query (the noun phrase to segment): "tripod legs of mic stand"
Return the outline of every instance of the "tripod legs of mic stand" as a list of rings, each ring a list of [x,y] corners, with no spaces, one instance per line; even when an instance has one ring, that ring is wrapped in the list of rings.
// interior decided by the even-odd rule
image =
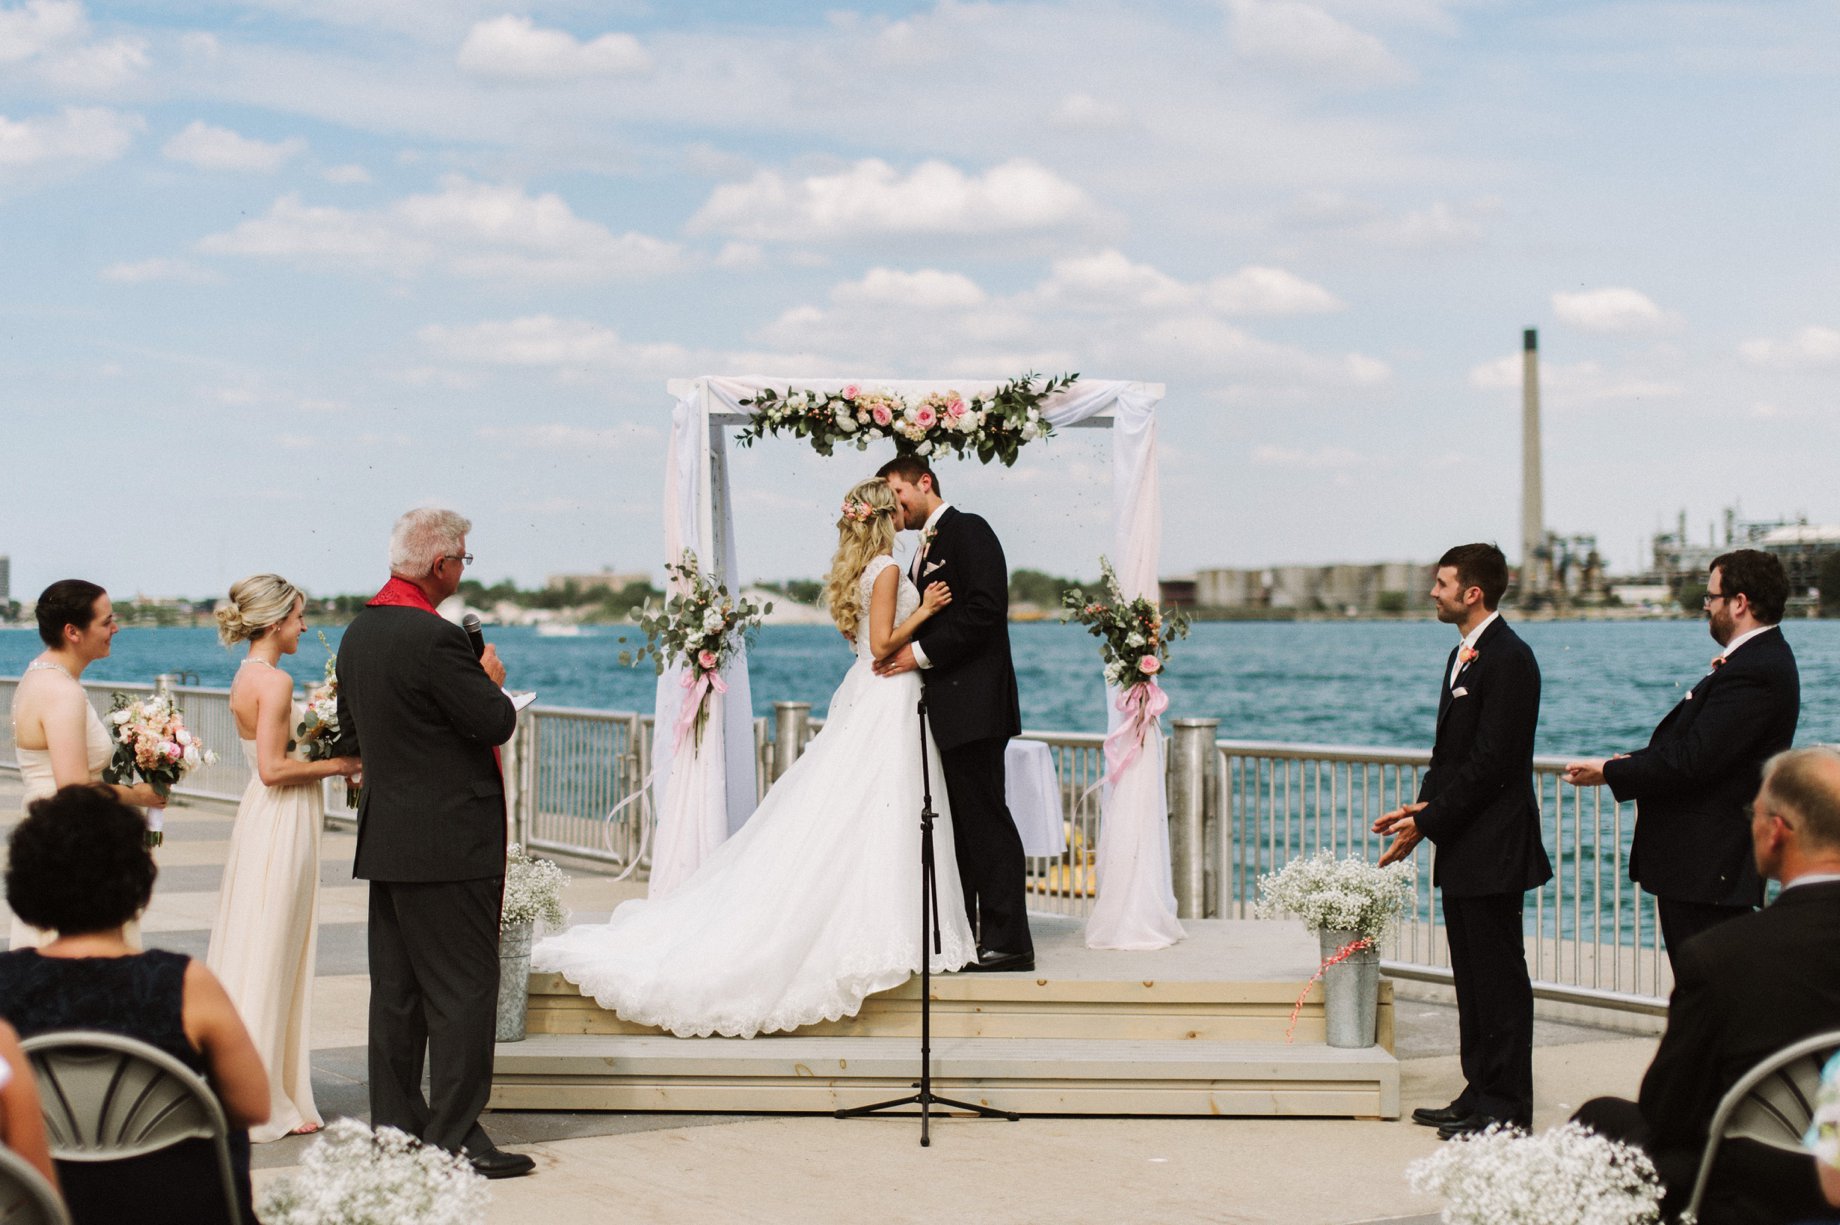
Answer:
[[[935,1105],[984,1117],[1019,1121],[1019,1114],[939,1096],[931,1092],[930,1018],[931,1005],[930,984],[931,954],[940,950],[934,833],[935,816],[931,803],[930,770],[926,754],[927,716],[924,695],[918,706],[923,775],[923,805],[921,815],[921,852],[922,874],[921,905],[921,1079],[913,1085],[917,1093],[870,1105],[834,1111],[838,1119],[866,1116],[910,1105],[920,1106],[921,1146],[930,1147],[930,1112]]]

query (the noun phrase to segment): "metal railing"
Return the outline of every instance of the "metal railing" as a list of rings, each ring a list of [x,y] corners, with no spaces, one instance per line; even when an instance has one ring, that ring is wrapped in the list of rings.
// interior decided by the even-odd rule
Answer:
[[[1186,918],[1251,917],[1259,876],[1318,849],[1375,860],[1385,839],[1368,832],[1376,816],[1414,798],[1430,756],[1424,752],[1219,740],[1214,720],[1175,720],[1168,761],[1172,853],[1179,912]],[[1537,758],[1534,775],[1555,877],[1528,899],[1527,952],[1537,994],[1543,997],[1642,1012],[1663,1012],[1671,980],[1660,943],[1654,899],[1638,891],[1625,873],[1634,811],[1601,788],[1578,790],[1562,782],[1562,758]],[[505,756],[511,836],[530,848],[644,873],[656,814],[644,789],[652,769],[652,718],[648,715],[534,706],[526,712]],[[1103,773],[1103,736],[1096,734],[1024,732],[1052,750],[1068,833],[1062,855],[1028,859],[1030,908],[1080,917],[1092,909],[1100,814],[1097,794],[1090,790]],[[235,801],[250,778],[224,690],[173,684],[163,677],[194,731],[219,754],[219,764],[196,771],[175,791],[181,797]],[[1383,946],[1383,966],[1396,976],[1448,982],[1450,961],[1432,887],[1432,851],[1419,854],[1418,903]],[[764,794],[822,727],[803,703],[780,703],[772,718],[753,721],[759,793]],[[0,678],[0,769],[16,769],[9,712],[16,678]],[[352,822],[341,780],[328,780],[326,817],[334,825]],[[86,684],[99,711],[107,711],[112,692],[147,693],[153,685]]]

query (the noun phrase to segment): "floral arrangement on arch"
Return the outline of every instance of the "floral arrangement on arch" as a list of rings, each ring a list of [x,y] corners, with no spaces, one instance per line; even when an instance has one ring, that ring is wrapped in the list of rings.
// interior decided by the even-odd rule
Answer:
[[[270,1183],[261,1193],[259,1216],[266,1225],[483,1225],[490,1200],[485,1181],[464,1158],[424,1144],[394,1127],[371,1128],[358,1120],[347,1118],[330,1123],[302,1157],[299,1169]]]
[[[1258,881],[1259,901],[1255,910],[1259,918],[1276,918],[1288,914],[1298,917],[1313,931],[1347,931],[1355,933],[1358,943],[1375,944],[1415,897],[1415,871],[1409,860],[1380,868],[1363,859],[1339,858],[1325,848],[1312,856],[1293,858],[1275,873],[1262,874]]]
[[[107,723],[115,742],[114,752],[103,771],[103,782],[130,786],[137,778],[148,783],[161,797],[168,797],[179,779],[200,766],[215,764],[219,758],[186,728],[183,717],[169,693],[157,692],[137,700],[115,691]],[[147,838],[149,847],[163,843],[163,831],[151,816]]]
[[[1450,1225],[1652,1225],[1660,1220],[1661,1185],[1650,1158],[1633,1147],[1607,1139],[1578,1124],[1569,1123],[1534,1136],[1497,1128],[1450,1142],[1406,1167],[1408,1182],[1413,1192],[1445,1199],[1442,1220]]]
[[[1043,400],[1077,382],[1078,372],[1048,378],[1037,388],[1038,375],[1032,372],[1004,383],[988,395],[965,398],[956,390],[936,391],[912,402],[888,390],[877,390],[853,383],[836,392],[768,388],[738,403],[755,411],[738,436],[741,446],[749,446],[757,439],[786,432],[809,440],[820,455],[830,456],[839,442],[865,450],[873,440],[892,439],[899,453],[924,457],[976,455],[982,461],[1013,465],[1022,445],[1053,434],[1041,411]]]
[[[1091,598],[1079,587],[1062,592],[1063,622],[1078,622],[1100,641],[1106,683],[1122,691],[1115,704],[1125,719],[1105,739],[1104,749],[1109,769],[1104,781],[1114,785],[1124,770],[1138,755],[1170,700],[1156,679],[1163,672],[1171,641],[1188,635],[1188,617],[1176,610],[1165,610],[1145,597],[1125,597],[1109,558],[1101,555],[1103,598]]]
[[[513,843],[508,848],[504,892],[501,914],[501,928],[542,921],[552,928],[559,928],[567,923],[568,913],[562,903],[562,894],[570,879],[555,861],[531,858],[520,845]]]
[[[694,552],[686,549],[677,563],[664,566],[678,590],[658,610],[649,606],[633,609],[647,642],[636,650],[622,650],[618,660],[628,667],[650,657],[659,676],[673,662],[681,663],[686,694],[675,731],[676,745],[694,728],[696,746],[700,748],[710,692],[725,693],[728,688],[720,673],[735,653],[757,629],[774,605],[731,596],[726,586],[701,572]]]

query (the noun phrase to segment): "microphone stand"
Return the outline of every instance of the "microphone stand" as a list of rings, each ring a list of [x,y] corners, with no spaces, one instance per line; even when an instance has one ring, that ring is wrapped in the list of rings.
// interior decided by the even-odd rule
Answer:
[[[938,928],[938,902],[934,834],[935,815],[930,786],[930,768],[927,751],[927,706],[923,691],[918,703],[923,791],[923,800],[920,818],[921,842],[921,1062],[920,1080],[913,1085],[918,1092],[885,1102],[834,1111],[838,1119],[862,1117],[910,1105],[920,1105],[920,1146],[930,1147],[930,1110],[935,1105],[966,1112],[978,1117],[1019,1120],[1017,1113],[940,1097],[932,1092],[930,1033],[930,954],[941,951],[942,944]]]

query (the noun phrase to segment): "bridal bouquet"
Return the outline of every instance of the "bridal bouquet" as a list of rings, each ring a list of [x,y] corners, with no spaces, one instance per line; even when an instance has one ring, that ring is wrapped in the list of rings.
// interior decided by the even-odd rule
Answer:
[[[1255,911],[1260,919],[1294,915],[1315,931],[1349,931],[1368,945],[1375,944],[1415,896],[1415,872],[1409,860],[1380,868],[1360,859],[1339,859],[1326,848],[1313,856],[1293,858],[1279,872],[1260,875],[1258,885],[1260,900]]]
[[[463,1158],[424,1144],[395,1128],[383,1127],[374,1131],[356,1119],[345,1118],[330,1123],[303,1156],[297,1173],[276,1179],[262,1191],[259,1216],[268,1225],[484,1225],[489,1199],[486,1182]]]
[[[294,738],[289,747],[290,752],[298,751],[302,759],[308,761],[327,760],[337,755],[335,746],[341,731],[337,710],[338,682],[336,667],[336,654],[321,630],[317,636],[327,652],[323,683],[309,688],[303,717],[294,730]],[[356,808],[361,788],[357,782],[347,779],[346,796],[348,807]]]
[[[1650,1225],[1660,1220],[1661,1186],[1651,1161],[1639,1150],[1605,1138],[1577,1124],[1567,1124],[1532,1137],[1511,1129],[1492,1130],[1446,1143],[1433,1155],[1413,1162],[1406,1171],[1413,1192],[1444,1197],[1442,1220],[1450,1225]]]
[[[1106,781],[1112,783],[1137,756],[1170,700],[1156,679],[1163,671],[1171,640],[1187,636],[1189,625],[1186,615],[1174,610],[1166,612],[1145,597],[1126,599],[1109,559],[1101,555],[1103,597],[1091,598],[1080,588],[1062,592],[1063,621],[1085,624],[1092,635],[1100,638],[1106,684],[1121,690],[1116,707],[1126,718],[1107,738],[1104,747],[1109,768]]]
[[[682,683],[687,693],[675,730],[677,746],[693,727],[699,748],[710,694],[728,691],[720,672],[772,609],[772,603],[758,604],[748,599],[732,597],[726,587],[700,571],[695,553],[686,549],[678,563],[665,566],[677,590],[660,610],[647,607],[633,609],[647,640],[637,651],[621,651],[619,661],[628,666],[651,657],[659,676],[674,662],[683,666]]]
[[[168,693],[158,692],[136,700],[116,691],[107,722],[115,741],[114,753],[103,772],[103,781],[130,786],[137,778],[148,783],[164,799],[179,780],[198,766],[215,764],[218,756],[199,742],[185,726],[181,713]],[[148,846],[159,846],[164,835],[155,817],[149,816]]]
[[[974,454],[985,464],[994,459],[1013,466],[1022,444],[1053,434],[1040,408],[1047,397],[1074,384],[1078,373],[1047,378],[1038,390],[1033,372],[1005,383],[986,395],[967,398],[955,390],[936,391],[911,402],[890,391],[850,384],[835,392],[764,388],[755,398],[738,401],[755,412],[738,434],[742,446],[769,435],[785,433],[809,439],[819,454],[829,456],[840,441],[865,451],[872,440],[892,439],[899,453],[924,457]]]

